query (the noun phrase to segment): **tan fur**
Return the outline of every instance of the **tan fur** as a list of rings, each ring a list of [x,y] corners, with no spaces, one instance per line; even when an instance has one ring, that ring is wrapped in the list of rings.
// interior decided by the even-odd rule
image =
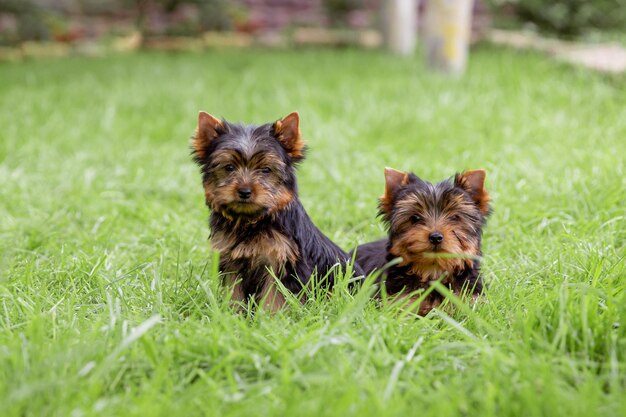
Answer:
[[[232,289],[232,294],[231,301],[237,303],[245,301],[245,295],[241,286],[240,279],[235,274],[229,273],[224,275],[224,282],[225,286]]]
[[[213,201],[214,196],[212,187],[208,184],[204,183],[206,184],[203,184],[204,190],[205,199],[205,203],[209,206],[211,206],[211,202]]]
[[[263,303],[263,308],[266,310],[274,313],[281,309],[285,303],[285,299],[283,295],[279,290],[276,285],[275,281],[270,274],[266,279],[262,289],[260,293],[257,297],[258,301]]]
[[[408,232],[403,238],[397,239],[390,249],[390,253],[395,256],[402,258],[400,266],[409,266],[410,272],[421,277],[421,282],[426,282],[443,278],[444,284],[457,271],[461,270],[464,266],[470,266],[472,261],[471,256],[477,256],[477,250],[473,248],[462,249],[459,244],[448,244],[446,249],[441,249],[437,252],[432,252],[430,245],[426,243],[428,238],[428,233],[422,231]],[[455,259],[454,255],[460,256]]]
[[[386,168],[385,173],[385,191],[380,200],[381,211],[390,226],[391,245],[388,250],[390,254],[401,259],[399,266],[403,267],[399,290],[398,299],[406,301],[409,296],[420,315],[424,315],[442,303],[443,296],[435,292],[429,295],[416,306],[419,296],[413,296],[415,288],[428,288],[431,281],[439,280],[458,296],[470,298],[468,291],[475,291],[464,287],[471,280],[462,280],[460,274],[479,266],[473,262],[480,256],[480,245],[481,229],[485,217],[490,214],[489,195],[484,188],[485,170],[468,171],[457,175],[454,180],[455,191],[449,183],[434,184],[415,182],[415,192],[411,189],[401,192],[404,186],[411,183],[411,177],[404,172]],[[435,244],[429,240],[436,234],[443,238]],[[473,300],[476,294],[471,294]],[[461,193],[458,188],[465,190]]]
[[[380,198],[380,207],[384,212],[389,213],[392,207],[393,201],[393,195],[397,189],[404,185],[408,184],[408,174],[405,172],[399,171],[392,168],[386,167],[384,171],[385,179],[385,190],[384,194]]]
[[[253,241],[238,242],[234,236],[220,232],[214,232],[211,236],[211,243],[213,248],[230,259],[236,259],[247,258],[260,265],[264,264],[271,268],[276,272],[282,270],[287,262],[295,263],[299,255],[298,250],[294,243],[284,235],[278,232],[271,230],[255,237]]]
[[[456,177],[455,181],[469,193],[479,208],[483,215],[487,215],[490,211],[489,206],[490,198],[489,194],[484,187],[484,183],[486,176],[486,172],[481,169],[477,170],[473,170],[464,172]]]
[[[205,112],[201,111],[198,117],[198,125],[192,142],[192,146],[196,154],[200,159],[204,159],[206,157],[205,148],[210,142],[218,136],[218,130],[222,128],[223,124],[220,120]]]
[[[273,193],[263,192],[258,192],[256,202],[260,205],[267,207],[269,207],[268,213],[271,214],[275,213],[284,209],[294,200],[294,196],[292,192],[285,187],[278,187],[271,192]]]
[[[252,241],[238,242],[235,236],[218,231],[213,233],[211,237],[212,247],[229,260],[248,259],[256,266],[264,266],[270,269],[264,279],[263,289],[257,297],[258,302],[265,298],[265,307],[271,311],[275,311],[284,304],[284,298],[276,288],[273,276],[269,273],[271,269],[278,277],[282,275],[287,263],[295,263],[299,255],[296,245],[284,235],[275,231],[269,231],[258,235]],[[238,281],[240,277],[233,274],[228,274],[225,283],[233,288],[233,301],[242,301],[244,296]]]
[[[294,243],[281,233],[272,231],[257,237],[254,241],[244,244],[238,245],[232,248],[229,255],[231,259],[247,258],[253,260],[253,264],[266,265],[273,269],[277,274],[284,269],[284,265],[288,262],[295,263],[298,257],[298,250]]]
[[[304,156],[305,144],[301,136],[299,125],[299,115],[297,112],[293,112],[281,119],[276,121],[272,127],[277,139],[287,151],[292,158],[300,158]]]
[[[230,150],[222,150],[215,153],[212,161],[219,166],[234,165],[235,171],[231,173],[218,169],[215,177],[204,183],[206,205],[214,211],[218,211],[228,219],[234,220],[238,215],[242,215],[240,220],[253,223],[258,220],[258,216],[272,214],[284,209],[292,202],[295,197],[291,191],[281,183],[274,173],[264,174],[262,168],[269,167],[275,170],[283,168],[284,163],[277,155],[265,154],[261,157],[254,158],[249,166],[242,167],[239,154]],[[239,201],[238,189],[245,186],[252,189],[252,197],[245,203]]]
[[[293,201],[295,197],[294,197],[293,193],[286,188],[281,188],[279,191],[278,189],[274,199],[274,205],[270,212],[270,213],[274,213],[280,211],[284,209]]]
[[[409,266],[411,273],[421,277],[421,283],[441,279],[446,284],[455,272],[467,266],[471,266],[472,261],[470,257],[479,256],[478,241],[471,239],[463,233],[462,228],[455,227],[450,218],[454,213],[475,209],[460,196],[449,202],[447,209],[448,216],[433,216],[431,212],[421,206],[422,202],[412,194],[403,200],[396,202],[395,209],[407,213],[399,218],[394,226],[398,230],[405,230],[395,240],[390,250],[391,255],[402,258],[401,266]],[[432,245],[429,241],[429,234],[436,231],[440,233],[445,237],[437,252],[433,252]],[[416,210],[421,212],[423,224],[410,224],[410,217]],[[454,255],[460,256],[456,259]]]

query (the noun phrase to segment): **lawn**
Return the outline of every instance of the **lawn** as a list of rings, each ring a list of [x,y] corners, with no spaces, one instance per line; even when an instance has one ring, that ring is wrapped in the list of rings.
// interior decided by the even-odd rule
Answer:
[[[540,56],[483,47],[474,52],[467,74],[457,81],[425,72],[419,59],[395,58],[382,53],[351,51],[231,51],[173,55],[145,54],[99,58],[75,58],[0,64],[0,414],[4,416],[320,416],[561,416],[626,415],[626,81],[554,63]],[[422,318],[369,301],[365,291],[352,296],[341,287],[331,299],[321,296],[277,314],[237,314],[229,309],[218,283],[215,258],[208,245],[207,215],[199,173],[189,157],[189,142],[200,108],[233,121],[265,123],[298,109],[310,154],[299,170],[300,199],[317,225],[345,249],[385,234],[376,216],[376,200],[383,190],[383,167],[411,170],[425,179],[440,180],[464,169],[485,168],[495,210],[485,230],[483,271],[488,290],[484,301],[470,308],[449,308]]]

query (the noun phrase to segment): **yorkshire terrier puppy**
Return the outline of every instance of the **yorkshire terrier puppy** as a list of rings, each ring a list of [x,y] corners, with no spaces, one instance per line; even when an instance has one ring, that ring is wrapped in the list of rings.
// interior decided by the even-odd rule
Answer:
[[[351,259],[348,254],[326,237],[312,222],[298,198],[295,166],[304,159],[306,147],[300,133],[298,113],[294,112],[275,122],[258,126],[237,124],[218,119],[204,112],[200,112],[197,129],[192,141],[193,158],[201,169],[206,204],[210,210],[210,238],[213,248],[220,253],[220,268],[226,285],[233,289],[232,301],[244,301],[251,298],[258,302],[265,300],[264,307],[272,311],[281,308],[285,301],[275,284],[273,273],[289,291],[297,294],[315,274],[321,278],[330,272],[327,284],[332,287],[338,265],[345,271],[346,265]],[[362,270],[354,264],[355,275],[362,275]]]
[[[480,262],[482,229],[491,211],[489,193],[484,189],[485,170],[477,170],[456,174],[453,180],[447,180],[434,184],[422,180],[413,174],[385,168],[385,191],[379,202],[380,214],[388,228],[389,234],[388,238],[358,246],[356,250],[356,261],[367,274],[380,269],[395,258],[400,258],[400,263],[392,266],[382,272],[380,279],[388,294],[403,296],[427,289],[431,281],[439,280],[456,294],[477,297],[482,292],[483,286],[480,276]],[[419,305],[419,314],[424,315],[443,301],[443,296],[433,290]]]

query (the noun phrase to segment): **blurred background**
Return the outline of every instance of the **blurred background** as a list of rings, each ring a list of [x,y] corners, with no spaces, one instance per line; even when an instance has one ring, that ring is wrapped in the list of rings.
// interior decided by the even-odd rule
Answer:
[[[392,47],[389,31],[399,28],[408,34],[427,31],[429,4],[441,4],[454,8],[461,4],[471,4],[468,42],[474,43],[486,39],[520,48],[535,48],[559,55],[559,49],[571,45],[556,43],[545,44],[541,41],[546,37],[597,43],[610,42],[609,50],[605,44],[604,57],[580,58],[579,61],[618,61],[622,58],[618,47],[626,42],[626,6],[623,0],[558,0],[549,2],[541,0],[477,0],[473,2],[454,0],[226,0],[0,0],[0,59],[15,59],[35,55],[96,54],[144,49],[169,50],[196,50],[213,47],[286,47],[316,45],[336,47],[353,46],[364,48]],[[416,41],[396,38],[395,42],[405,43],[398,51],[412,53]],[[400,7],[396,14],[385,18],[385,8]],[[612,63],[620,73],[626,64]],[[434,18],[435,26],[441,28],[446,25]],[[564,55],[573,55],[569,49]]]

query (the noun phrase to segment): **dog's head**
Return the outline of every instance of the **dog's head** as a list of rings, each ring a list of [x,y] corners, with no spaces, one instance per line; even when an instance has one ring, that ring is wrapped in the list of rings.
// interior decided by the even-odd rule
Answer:
[[[447,180],[434,184],[422,180],[413,174],[385,168],[385,191],[380,200],[380,214],[388,225],[390,240],[390,252],[395,256],[403,258],[402,264],[408,265],[415,274],[424,275],[446,272],[451,273],[471,264],[476,257],[480,255],[480,247],[482,228],[491,210],[489,205],[490,197],[484,187],[485,170],[468,171],[455,176],[453,180]]]
[[[300,134],[298,113],[294,112],[275,122],[259,126],[234,124],[216,118],[205,112],[200,112],[197,129],[192,142],[194,159],[201,168],[207,206],[227,218],[253,222],[264,216],[284,209],[295,198],[297,191],[295,172],[295,165],[304,158],[305,146]]]

